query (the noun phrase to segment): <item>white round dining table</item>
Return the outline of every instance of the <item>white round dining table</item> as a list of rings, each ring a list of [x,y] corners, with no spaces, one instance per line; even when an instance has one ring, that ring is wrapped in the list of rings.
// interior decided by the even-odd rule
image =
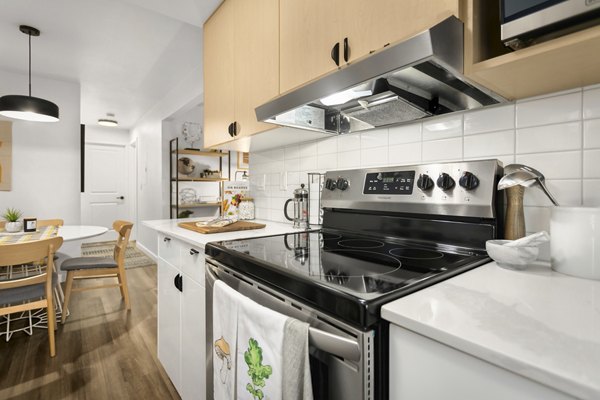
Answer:
[[[107,232],[108,228],[100,226],[73,225],[65,225],[59,227],[58,232],[58,236],[62,237],[64,242],[85,239],[101,235]]]

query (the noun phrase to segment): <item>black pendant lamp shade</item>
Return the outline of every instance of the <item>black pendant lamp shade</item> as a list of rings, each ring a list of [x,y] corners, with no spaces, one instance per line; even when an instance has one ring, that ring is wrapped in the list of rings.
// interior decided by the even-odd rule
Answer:
[[[19,30],[29,36],[29,96],[17,95],[8,95],[0,97],[0,115],[15,119],[43,122],[54,122],[59,121],[59,107],[54,103],[44,99],[31,96],[31,36],[39,36],[40,32],[35,28],[23,25],[21,25]]]

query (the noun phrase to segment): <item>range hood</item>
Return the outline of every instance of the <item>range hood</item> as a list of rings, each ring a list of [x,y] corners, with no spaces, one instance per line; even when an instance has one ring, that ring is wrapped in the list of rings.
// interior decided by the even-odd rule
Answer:
[[[501,103],[507,100],[486,89],[468,82],[463,75],[463,23],[453,15],[429,29],[408,39],[386,47],[292,91],[287,92],[256,108],[255,112],[258,120],[286,126],[336,134],[366,130],[437,115]]]

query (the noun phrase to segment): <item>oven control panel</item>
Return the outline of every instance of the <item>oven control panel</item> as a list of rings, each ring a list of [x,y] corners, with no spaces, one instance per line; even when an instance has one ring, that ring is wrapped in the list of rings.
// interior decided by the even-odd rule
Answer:
[[[377,172],[367,173],[365,179],[363,193],[366,194],[377,194],[400,195],[412,195],[415,178],[415,170],[411,171],[399,171]]]

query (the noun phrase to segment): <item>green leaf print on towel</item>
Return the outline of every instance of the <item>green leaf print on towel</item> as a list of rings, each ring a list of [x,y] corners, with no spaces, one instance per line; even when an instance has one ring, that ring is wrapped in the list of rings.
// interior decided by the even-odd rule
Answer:
[[[264,394],[260,388],[264,387],[266,383],[265,380],[269,378],[272,373],[272,367],[268,365],[262,365],[263,358],[262,353],[262,349],[254,338],[250,338],[248,350],[244,354],[244,359],[249,368],[248,373],[253,383],[248,383],[246,386],[247,391],[252,395],[255,400],[263,400]]]

